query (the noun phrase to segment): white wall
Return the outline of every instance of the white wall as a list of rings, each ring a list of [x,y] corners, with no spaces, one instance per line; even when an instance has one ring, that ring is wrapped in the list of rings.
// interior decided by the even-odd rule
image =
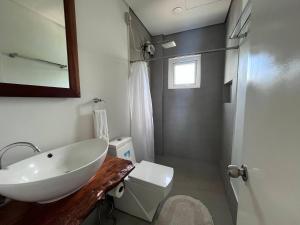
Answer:
[[[128,7],[121,0],[76,0],[77,27],[80,75],[82,97],[77,99],[33,98],[0,98],[0,146],[2,147],[16,141],[29,141],[39,146],[43,150],[47,150],[82,140],[88,139],[93,137],[92,115],[93,104],[88,103],[95,97],[100,97],[106,100],[105,106],[108,112],[108,119],[111,138],[122,135],[129,135],[129,112],[127,100],[129,47],[127,26],[124,20],[124,13],[128,11]],[[15,160],[23,155],[20,151],[9,154],[7,158]]]

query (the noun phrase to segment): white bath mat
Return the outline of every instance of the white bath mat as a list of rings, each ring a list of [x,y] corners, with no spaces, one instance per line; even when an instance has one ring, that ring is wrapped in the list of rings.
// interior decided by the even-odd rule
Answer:
[[[163,206],[157,221],[155,225],[213,225],[213,221],[211,216],[208,210],[205,205],[198,200],[188,196],[180,195],[169,197]]]

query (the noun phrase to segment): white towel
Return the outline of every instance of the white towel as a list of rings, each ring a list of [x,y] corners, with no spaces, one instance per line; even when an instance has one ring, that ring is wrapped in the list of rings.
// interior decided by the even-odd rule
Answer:
[[[95,138],[102,138],[107,140],[108,142],[109,140],[109,135],[108,128],[107,115],[105,110],[95,110],[93,114],[94,124],[94,132]]]

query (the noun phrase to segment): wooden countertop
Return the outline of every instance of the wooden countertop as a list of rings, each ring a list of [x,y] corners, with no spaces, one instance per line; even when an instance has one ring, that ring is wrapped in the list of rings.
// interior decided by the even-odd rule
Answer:
[[[105,196],[105,193],[117,186],[134,168],[133,164],[129,161],[109,156],[106,159],[94,178],[91,179],[87,185],[77,192],[68,197],[56,202],[47,204],[29,203],[13,201],[0,208],[0,225],[79,225],[92,211],[95,207],[97,202]]]

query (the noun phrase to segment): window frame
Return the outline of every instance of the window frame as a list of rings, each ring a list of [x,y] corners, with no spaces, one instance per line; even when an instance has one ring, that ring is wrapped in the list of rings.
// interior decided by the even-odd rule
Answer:
[[[197,55],[193,55],[178,57],[169,59],[168,70],[168,89],[183,89],[200,88],[201,86],[201,54]],[[184,84],[176,85],[175,82],[175,66],[179,64],[186,64],[191,63],[195,63],[196,68],[195,69],[195,83],[191,84]]]

